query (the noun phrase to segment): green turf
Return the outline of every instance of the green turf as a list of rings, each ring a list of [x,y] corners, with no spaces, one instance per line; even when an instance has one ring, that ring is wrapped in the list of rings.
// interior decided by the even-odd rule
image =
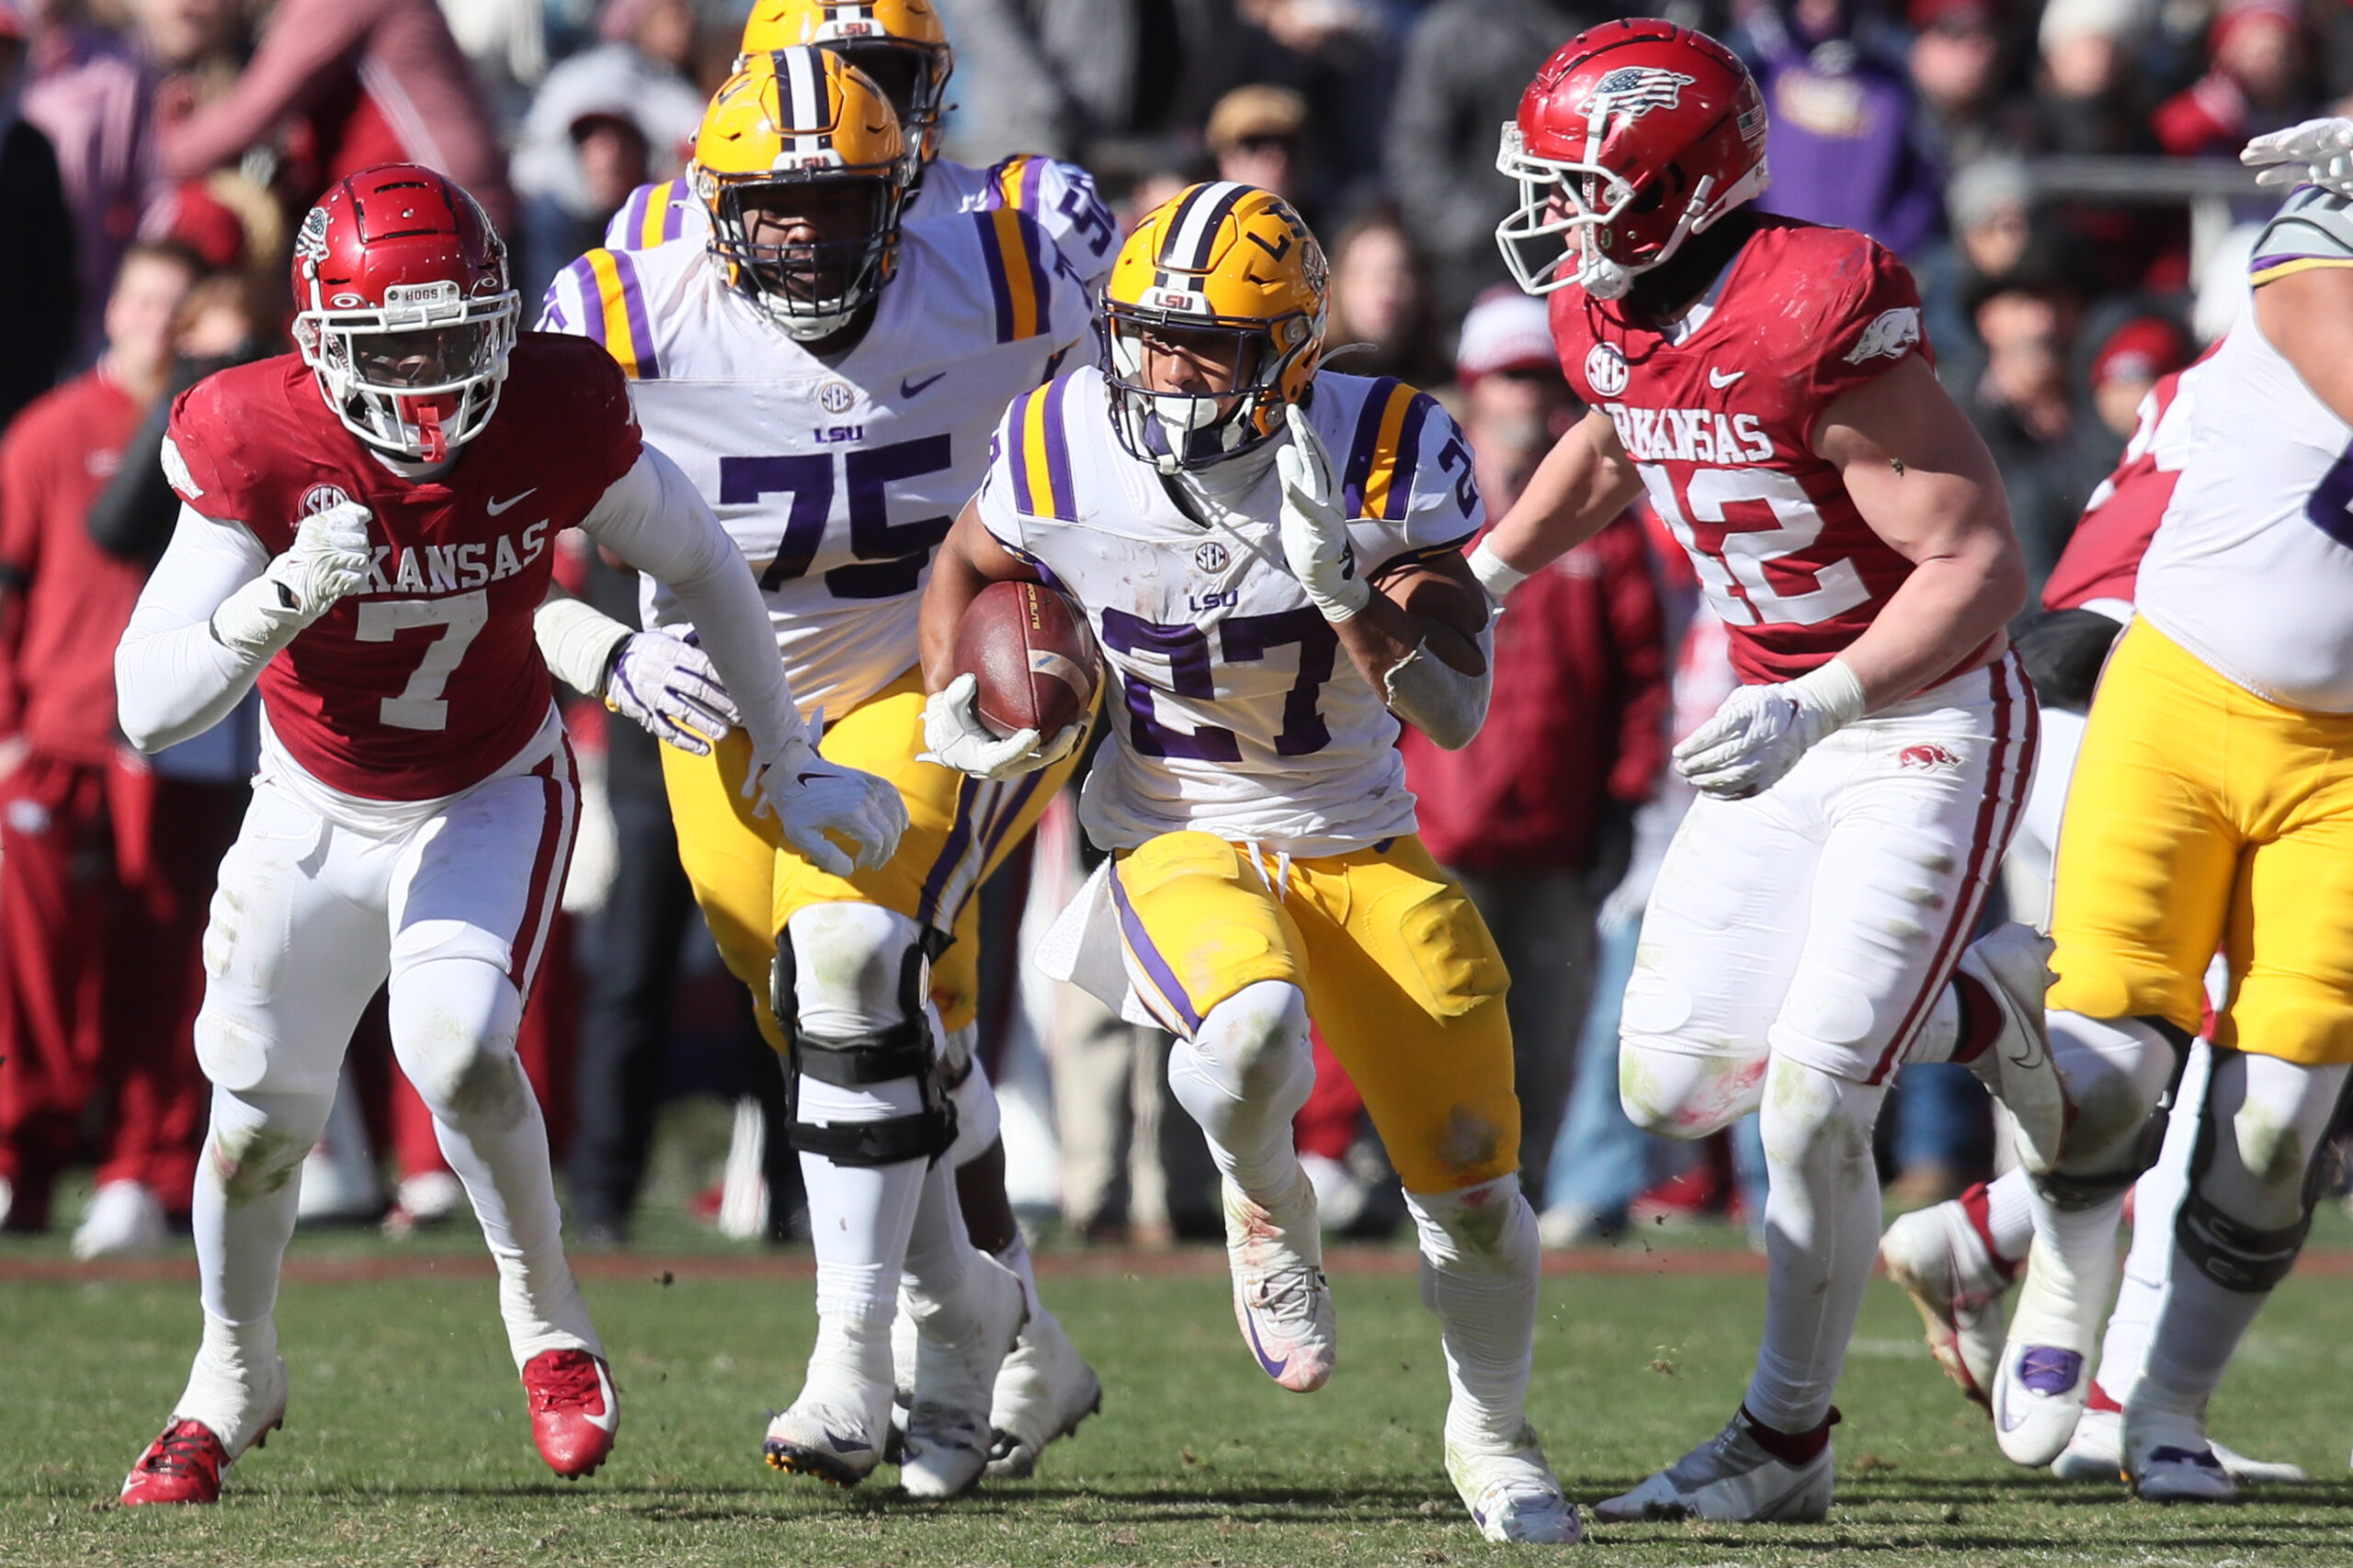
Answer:
[[[296,1393],[289,1428],[234,1471],[219,1509],[121,1511],[106,1501],[180,1386],[196,1330],[185,1283],[0,1282],[0,1563],[794,1564],[1483,1562],[1503,1552],[1477,1540],[1439,1468],[1442,1365],[1410,1277],[1337,1278],[1344,1354],[1336,1381],[1312,1399],[1279,1393],[1257,1371],[1235,1336],[1222,1281],[1212,1275],[1049,1276],[1049,1294],[1107,1383],[1106,1415],[1051,1456],[1040,1477],[952,1505],[913,1504],[877,1482],[851,1494],[768,1473],[756,1456],[767,1408],[790,1396],[813,1329],[806,1283],[704,1277],[690,1264],[666,1287],[653,1273],[598,1281],[590,1291],[626,1394],[621,1447],[603,1474],[577,1486],[552,1482],[534,1456],[485,1278],[425,1278],[365,1284],[289,1284],[279,1315]],[[2304,1463],[2323,1483],[2268,1493],[2238,1508],[2161,1509],[2006,1468],[1986,1427],[1917,1353],[1915,1318],[1893,1287],[1874,1283],[1841,1399],[1839,1501],[1817,1528],[1615,1527],[1595,1531],[1609,1563],[2324,1563],[2353,1559],[2345,1462],[2353,1349],[2343,1331],[2343,1278],[2294,1279],[2279,1295],[2217,1406],[2218,1431],[2245,1449]],[[1532,1412],[1573,1494],[1590,1502],[1712,1433],[1737,1400],[1761,1312],[1761,1279],[1662,1275],[1547,1280]]]

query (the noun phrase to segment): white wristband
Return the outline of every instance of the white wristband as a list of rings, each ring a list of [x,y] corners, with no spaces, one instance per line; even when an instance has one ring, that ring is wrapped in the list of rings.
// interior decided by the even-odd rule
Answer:
[[[1482,540],[1469,556],[1469,564],[1473,575],[1493,600],[1499,602],[1530,574],[1511,567],[1493,551],[1486,540]]]
[[[534,612],[534,634],[542,656],[551,673],[582,694],[600,699],[604,695],[604,681],[615,650],[633,633],[628,626],[605,615],[579,599],[565,597],[544,601]]]
[[[1790,687],[1802,691],[1815,709],[1834,721],[1834,727],[1842,727],[1864,716],[1867,704],[1864,690],[1849,666],[1835,657],[1815,669],[1790,682]]]

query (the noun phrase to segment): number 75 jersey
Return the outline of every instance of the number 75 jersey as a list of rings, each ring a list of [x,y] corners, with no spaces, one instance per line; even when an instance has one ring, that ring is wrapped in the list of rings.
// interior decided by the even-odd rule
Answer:
[[[1415,831],[1414,796],[1405,789],[1397,721],[1341,648],[1336,634],[1288,569],[1279,539],[1280,483],[1273,463],[1225,517],[1203,525],[1179,508],[1157,471],[1130,455],[1113,433],[1103,376],[1091,367],[1062,377],[1006,410],[979,499],[979,517],[995,539],[1081,601],[1117,687],[1106,703],[1109,734],[1085,788],[1081,822],[1098,846],[1130,848],[1164,833],[1192,829],[1307,857],[1340,854]],[[1307,416],[1333,456],[1358,570],[1368,574],[1413,557],[1460,551],[1483,519],[1467,449],[1450,418],[1427,396],[1394,381],[1324,372],[1316,376]]]
[[[645,439],[676,462],[710,504],[757,576],[799,704],[840,715],[881,690],[916,664],[919,594],[936,548],[981,482],[990,432],[1009,400],[1041,383],[1090,333],[1089,302],[1075,273],[1026,212],[1004,208],[904,228],[895,274],[883,289],[870,329],[854,349],[827,360],[810,354],[732,286],[699,236],[637,251],[593,250],[559,274],[547,297],[540,326],[594,338],[621,365]],[[684,612],[665,586],[646,583],[645,624],[682,627]]]
[[[1926,355],[1918,293],[1906,269],[1889,251],[1854,232],[1767,215],[1700,308],[1705,316],[1677,339],[1573,288],[1551,295],[1551,324],[1563,367],[1578,394],[1607,414],[1642,477],[1650,504],[1688,553],[1711,608],[1729,631],[1733,665],[1747,684],[1784,681],[1823,665],[1858,638],[1911,572],[1911,564],[1869,528],[1835,468],[1812,450],[1814,426],[1836,398],[1880,377],[1913,352]]]

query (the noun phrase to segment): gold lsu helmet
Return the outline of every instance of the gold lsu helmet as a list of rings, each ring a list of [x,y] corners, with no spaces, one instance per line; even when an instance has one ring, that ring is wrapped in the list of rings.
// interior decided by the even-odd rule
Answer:
[[[915,166],[890,101],[872,80],[827,49],[801,46],[750,56],[713,97],[697,135],[688,181],[711,219],[710,250],[728,268],[729,281],[798,340],[828,336],[878,296],[895,270],[902,216]],[[747,209],[790,211],[793,197],[818,187],[870,187],[872,202],[865,230],[855,237],[789,243],[758,240],[746,222]]]
[[[1234,181],[1195,184],[1146,215],[1123,244],[1105,288],[1100,322],[1115,430],[1131,454],[1166,473],[1209,466],[1256,446],[1283,430],[1285,404],[1306,402],[1322,354],[1326,324],[1327,265],[1320,245],[1292,207],[1270,192]],[[1232,373],[1229,392],[1192,395],[1161,392],[1142,381],[1147,339],[1180,331],[1197,346],[1224,338]]]
[[[829,48],[871,77],[892,101],[904,133],[915,142],[921,161],[928,164],[938,153],[940,119],[955,58],[933,0],[756,0],[746,22],[740,47],[742,58],[802,45],[815,44]]]

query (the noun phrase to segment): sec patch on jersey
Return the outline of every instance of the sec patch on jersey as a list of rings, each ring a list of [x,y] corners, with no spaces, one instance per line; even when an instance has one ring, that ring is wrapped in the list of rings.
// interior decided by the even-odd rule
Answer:
[[[984,588],[967,609],[959,625],[953,653],[957,673],[972,675],[977,682],[976,710],[983,722],[1001,738],[1024,729],[1036,729],[1041,737],[1052,737],[1090,713],[1101,678],[1100,653],[1082,611],[1062,592],[1034,582],[1000,582]]]

